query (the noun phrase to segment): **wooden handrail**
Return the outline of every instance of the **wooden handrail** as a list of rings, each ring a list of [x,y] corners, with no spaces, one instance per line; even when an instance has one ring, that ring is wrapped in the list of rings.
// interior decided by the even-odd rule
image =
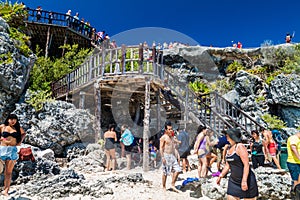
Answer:
[[[156,64],[155,55],[152,59],[149,49],[145,48],[141,45],[137,46],[126,46],[124,45],[121,47],[110,49],[105,49],[103,46],[99,53],[97,53],[91,56],[81,65],[75,69],[65,76],[56,81],[52,82],[52,94],[54,99],[62,95],[64,95],[72,91],[101,77],[117,75],[134,75],[138,74],[151,75],[157,77],[162,77],[162,73],[161,66]],[[152,47],[152,51],[156,47]]]
[[[96,28],[93,27],[84,23],[80,20],[76,19],[72,16],[71,16],[61,13],[49,11],[41,10],[34,9],[27,7],[28,14],[28,18],[24,21],[30,22],[48,24],[60,26],[67,27],[88,38],[92,40],[94,40],[97,38],[92,38],[96,36]],[[37,16],[38,12],[40,13],[40,17]]]
[[[216,91],[205,95],[197,95],[187,86],[187,82],[180,81],[179,78],[164,68],[161,61],[156,59],[160,56],[150,56],[149,49],[144,48],[142,45],[136,46],[124,46],[112,49],[102,48],[100,52],[91,56],[80,66],[62,78],[52,83],[53,94],[55,98],[63,94],[69,93],[77,88],[89,83],[100,77],[105,78],[106,76],[121,75],[135,75],[139,74],[155,76],[164,82],[166,90],[171,90],[175,95],[175,97],[179,103],[179,109],[187,109],[188,112],[193,112],[201,121],[212,129],[216,133],[220,135],[222,130],[229,128],[238,127],[245,132],[250,134],[251,130],[259,128],[263,126],[258,123],[250,116],[238,107],[221,96]],[[152,52],[156,50],[154,45]],[[158,55],[164,52],[158,51]]]

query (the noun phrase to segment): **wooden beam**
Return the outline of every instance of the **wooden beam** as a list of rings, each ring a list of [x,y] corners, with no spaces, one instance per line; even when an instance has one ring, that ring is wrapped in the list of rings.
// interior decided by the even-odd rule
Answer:
[[[150,80],[147,80],[146,78],[145,95],[145,100],[144,117],[144,121],[143,140],[143,147],[144,145],[143,152],[143,171],[145,172],[149,171],[149,143],[150,125]]]

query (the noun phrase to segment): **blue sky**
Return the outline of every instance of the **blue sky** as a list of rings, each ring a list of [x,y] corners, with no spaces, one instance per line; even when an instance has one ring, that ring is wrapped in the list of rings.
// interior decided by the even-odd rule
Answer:
[[[40,5],[45,10],[64,13],[71,8],[73,16],[77,12],[86,20],[90,21],[92,26],[96,27],[97,30],[105,30],[111,37],[120,34],[124,36],[116,43],[133,43],[137,44],[146,40],[148,42],[154,40],[157,42],[166,41],[177,41],[181,40],[185,43],[198,44],[205,46],[224,47],[232,45],[232,41],[236,42],[241,41],[244,48],[258,47],[266,40],[270,40],[275,44],[284,43],[285,34],[288,32],[293,33],[295,30],[295,36],[292,41],[297,43],[300,39],[300,0],[294,0],[285,1],[273,0],[210,0],[206,1],[200,0],[151,0],[147,1],[137,0],[109,0],[105,1],[97,0],[22,0],[26,5],[32,8],[35,8]],[[146,27],[158,27],[156,32],[152,29]],[[134,29],[135,33],[128,31]]]

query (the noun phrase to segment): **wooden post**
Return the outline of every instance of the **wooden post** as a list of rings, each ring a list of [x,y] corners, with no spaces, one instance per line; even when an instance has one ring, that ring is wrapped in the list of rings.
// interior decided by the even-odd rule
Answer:
[[[50,42],[50,32],[51,28],[49,25],[47,33],[47,37],[45,51],[45,55],[46,59],[48,56],[49,42],[50,44],[49,40]]]
[[[185,100],[185,104],[184,119],[184,128],[186,128],[186,124],[188,120],[188,116],[189,108],[188,110],[189,104],[188,105],[189,95],[189,91],[188,80],[186,83],[186,87],[185,89],[186,93]]]
[[[96,144],[99,140],[100,139],[102,139],[101,128],[101,95],[100,80],[99,82],[97,81],[94,85],[94,94],[96,107],[95,111],[96,121],[95,140]]]
[[[85,98],[86,92],[80,91],[79,95],[80,95],[79,105],[79,109],[84,109],[85,107]]]
[[[160,58],[161,58],[160,65],[159,76],[163,81],[164,77],[164,73],[163,75],[164,70],[163,55],[163,51],[161,51]]]
[[[68,36],[68,31],[66,31],[64,39],[64,41],[63,45],[65,46],[67,42],[67,37],[68,39],[67,34]],[[62,56],[64,56],[65,50],[63,47],[62,52]]]
[[[141,42],[139,45],[139,74],[143,74],[143,45]]]
[[[126,47],[123,43],[121,49],[122,58],[121,56],[121,64],[122,74],[126,73]]]
[[[103,76],[105,72],[105,66],[106,60],[105,62],[106,53],[105,55],[106,48],[105,50],[105,45],[102,45],[102,59],[101,70],[101,74],[99,75]]]
[[[161,107],[160,94],[161,90],[159,89],[156,93],[157,105],[156,109],[157,121],[157,131],[160,131],[161,129]]]
[[[143,152],[143,171],[145,172],[149,171],[149,145],[150,121],[150,81],[146,76],[145,81],[145,100],[144,117],[144,121],[143,140],[143,147],[144,145]]]
[[[156,48],[155,44],[152,48],[152,55],[153,61],[152,59],[153,63],[153,69],[154,75],[157,75],[157,70],[156,55]]]

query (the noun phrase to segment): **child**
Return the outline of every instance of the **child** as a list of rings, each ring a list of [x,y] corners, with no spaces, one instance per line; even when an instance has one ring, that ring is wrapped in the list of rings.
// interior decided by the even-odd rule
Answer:
[[[150,158],[152,162],[153,160],[154,168],[158,167],[157,166],[157,149],[153,144],[153,140],[150,140],[149,142],[149,146]]]

